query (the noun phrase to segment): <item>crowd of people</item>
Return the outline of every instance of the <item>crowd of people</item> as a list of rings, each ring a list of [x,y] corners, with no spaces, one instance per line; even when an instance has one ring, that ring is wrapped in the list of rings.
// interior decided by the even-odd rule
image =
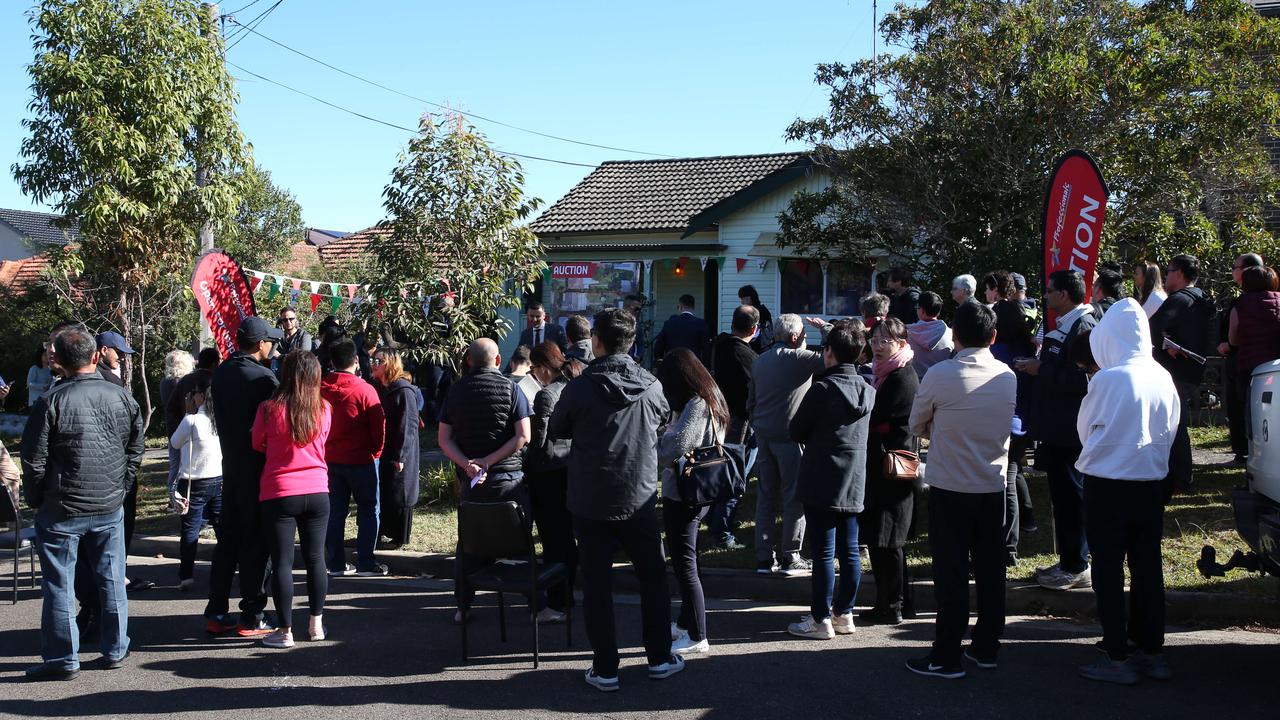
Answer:
[[[710,652],[712,641],[699,574],[699,530],[705,522],[713,545],[736,549],[736,496],[705,502],[681,477],[700,447],[743,446],[744,468],[757,472],[754,548],[758,574],[811,575],[810,612],[785,629],[794,636],[827,641],[867,624],[897,624],[917,614],[904,548],[917,531],[917,508],[926,502],[937,611],[932,649],[905,665],[918,674],[948,678],[997,667],[1005,613],[1004,582],[1023,535],[1038,530],[1026,476],[1028,454],[1048,479],[1058,562],[1036,572],[1038,584],[1054,590],[1093,587],[1103,630],[1100,658],[1079,668],[1084,677],[1125,684],[1172,677],[1163,649],[1162,515],[1170,496],[1193,483],[1187,425],[1217,309],[1199,285],[1199,260],[1180,254],[1167,263],[1135,265],[1131,298],[1120,267],[1100,267],[1087,297],[1085,278],[1073,270],[1050,274],[1042,303],[1028,298],[1026,278],[1006,270],[954,278],[950,326],[941,294],[917,289],[903,267],[888,272],[886,290],[861,299],[861,317],[833,320],[769,313],[752,286],[743,286],[728,331],[712,339],[688,295],[651,342],[655,368],[643,367],[637,297],[593,315],[553,322],[542,305],[530,305],[519,348],[507,362],[489,337],[471,341],[457,375],[438,366],[409,367],[399,351],[373,332],[352,337],[332,318],[312,338],[287,307],[274,326],[254,316],[240,323],[235,355],[169,353],[160,394],[170,446],[169,492],[181,526],[180,589],[192,591],[199,534],[207,523],[216,531],[204,625],[210,634],[236,633],[277,649],[294,646],[292,565],[299,538],[308,595],[308,640],[325,639],[324,599],[330,577],[386,575],[374,552],[382,535],[391,548],[409,541],[418,489],[419,429],[435,422],[441,450],[454,467],[461,502],[517,502],[537,526],[545,562],[566,564],[568,580],[529,601],[537,622],[565,622],[580,570],[584,622],[594,655],[585,681],[602,692],[620,689],[611,575],[615,551],[627,555],[639,579],[644,647],[651,679],[682,672],[687,655]],[[26,673],[31,679],[70,679],[79,672],[79,637],[100,637],[103,667],[120,667],[129,652],[127,594],[146,587],[125,572],[142,450],[142,413],[119,378],[120,356],[133,352],[119,335],[64,322],[53,330],[41,359],[53,378],[38,392],[22,445],[23,484],[36,521],[44,579],[43,660]],[[1228,366],[1228,412],[1241,416],[1251,369],[1280,355],[1280,287],[1260,257],[1245,253],[1232,270],[1242,294],[1222,311],[1219,348]],[[877,581],[873,605],[854,617],[865,552]],[[665,574],[670,557],[681,603],[673,621]],[[470,622],[471,593],[458,589],[454,622]],[[457,573],[468,574],[494,560],[458,553]],[[977,620],[967,645],[970,576],[976,585]],[[348,557],[344,529],[355,502],[355,555]],[[230,613],[232,583],[239,574],[239,614]],[[1124,603],[1125,561],[1132,576],[1129,604]],[[1233,448],[1241,461],[1249,449],[1233,436]]]

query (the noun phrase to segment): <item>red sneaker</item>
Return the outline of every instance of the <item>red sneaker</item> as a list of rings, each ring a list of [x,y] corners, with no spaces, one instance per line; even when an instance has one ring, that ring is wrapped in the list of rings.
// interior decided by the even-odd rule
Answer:
[[[210,634],[217,635],[223,634],[234,630],[238,627],[236,623],[232,622],[225,614],[217,616],[206,618],[206,632]]]
[[[238,625],[236,631],[240,637],[255,638],[268,635],[276,629],[268,625],[265,621],[261,621],[254,627],[247,627],[242,625]]]

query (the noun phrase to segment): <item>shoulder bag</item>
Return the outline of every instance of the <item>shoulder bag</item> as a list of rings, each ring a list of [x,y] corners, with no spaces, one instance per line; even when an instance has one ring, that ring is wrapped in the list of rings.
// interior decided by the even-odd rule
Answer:
[[[716,437],[712,419],[709,415],[707,425],[713,440],[712,444],[691,450],[675,462],[677,489],[682,502],[696,506],[709,505],[741,496],[746,490],[745,449],[744,445],[726,443]]]

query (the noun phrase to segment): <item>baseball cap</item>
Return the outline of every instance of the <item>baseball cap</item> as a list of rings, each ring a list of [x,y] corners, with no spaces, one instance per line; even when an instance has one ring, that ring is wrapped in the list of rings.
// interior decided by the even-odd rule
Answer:
[[[283,333],[280,329],[273,327],[259,316],[249,316],[242,320],[237,331],[237,343],[259,342],[265,340],[277,342],[283,339]]]
[[[1026,280],[1024,276],[1016,272],[1009,274],[1016,288],[1024,291],[1027,287]]]
[[[112,331],[108,331],[96,335],[96,343],[99,348],[105,348],[109,347],[125,354],[134,354],[134,351],[119,333]]]

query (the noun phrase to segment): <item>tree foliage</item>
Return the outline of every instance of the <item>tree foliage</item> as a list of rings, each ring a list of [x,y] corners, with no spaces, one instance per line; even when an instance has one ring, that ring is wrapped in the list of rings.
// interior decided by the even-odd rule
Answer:
[[[1095,156],[1111,189],[1103,252],[1112,258],[1164,260],[1180,250],[1198,254],[1222,275],[1231,264],[1222,260],[1242,247],[1264,251],[1278,248],[1262,227],[1262,214],[1280,186],[1262,140],[1280,118],[1279,22],[1263,18],[1243,0],[1155,0],[1140,5],[1122,0],[935,0],[918,6],[900,5],[880,22],[879,31],[896,52],[857,62],[819,65],[815,79],[831,91],[828,115],[794,122],[788,137],[813,142],[818,160],[832,171],[833,183],[826,191],[800,194],[781,218],[781,241],[818,256],[860,258],[884,248],[894,249],[895,261],[915,268],[925,283],[938,288],[955,274],[1005,268],[1026,271],[1039,267],[1042,198],[1055,158],[1075,146]]]
[[[255,165],[244,169],[239,175],[240,199],[230,225],[232,231],[218,244],[244,266],[257,269],[272,270],[291,260],[291,245],[305,240],[305,228],[303,224],[301,207],[290,192],[274,184],[268,171]]]
[[[108,309],[107,317],[138,348],[133,332],[149,323],[147,298],[157,292],[165,295],[196,253],[196,230],[208,220],[219,230],[228,230],[239,201],[237,171],[246,165],[247,150],[234,119],[235,92],[221,57],[222,48],[211,19],[195,0],[44,0],[31,12],[35,57],[28,67],[33,95],[19,162],[12,169],[20,188],[37,201],[49,203],[80,229],[83,241],[77,251],[92,305]],[[207,182],[197,187],[196,166],[210,170]]]
[[[382,225],[390,231],[370,241],[372,268],[370,294],[375,300],[360,308],[365,322],[390,325],[405,344],[412,359],[450,365],[472,339],[482,336],[502,337],[511,327],[497,312],[504,307],[519,307],[523,291],[528,290],[545,269],[539,242],[527,227],[515,225],[537,208],[537,200],[524,197],[522,171],[518,162],[492,149],[482,134],[459,117],[443,118],[427,115],[420,121],[420,130],[401,157],[383,194],[388,220]],[[430,300],[452,290],[456,301],[452,307]]]

